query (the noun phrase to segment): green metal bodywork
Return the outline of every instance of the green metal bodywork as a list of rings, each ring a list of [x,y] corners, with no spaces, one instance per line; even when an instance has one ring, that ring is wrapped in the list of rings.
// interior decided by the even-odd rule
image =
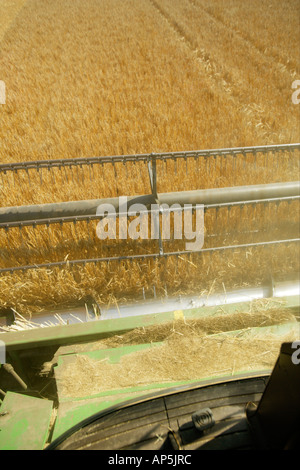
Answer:
[[[85,342],[98,340],[110,336],[121,334],[132,329],[170,322],[179,319],[194,319],[202,317],[218,315],[219,313],[230,314],[245,311],[249,311],[251,302],[242,302],[219,306],[204,307],[181,310],[170,311],[162,313],[123,317],[110,320],[94,321],[69,325],[62,325],[49,328],[40,328],[2,334],[0,338],[4,341],[8,352],[15,350],[28,349],[33,346],[36,347],[43,346],[75,344]],[[298,310],[300,302],[299,296],[292,296],[290,297],[278,298],[275,302],[288,308]]]
[[[11,392],[7,392],[5,399],[0,409],[0,450],[38,450],[43,449],[49,432],[49,428],[53,407],[53,402],[46,400]]]
[[[249,310],[250,302],[235,304],[173,311],[157,314],[152,314],[107,320],[102,320],[63,326],[29,330],[15,333],[7,333],[1,336],[5,342],[8,354],[18,357],[18,353],[27,349],[56,346],[60,348],[54,370],[57,384],[58,406],[54,404],[51,400],[38,398],[21,393],[7,392],[0,408],[0,450],[9,449],[43,449],[48,439],[52,441],[76,424],[96,413],[117,404],[133,398],[139,398],[152,392],[170,388],[200,382],[194,380],[181,382],[163,383],[153,383],[117,390],[113,390],[75,398],[69,396],[61,389],[59,378],[61,372],[67,364],[75,360],[78,355],[84,355],[96,361],[106,359],[111,363],[118,363],[121,358],[136,351],[152,348],[163,343],[140,344],[108,349],[89,350],[89,344],[100,339],[115,335],[119,335],[132,329],[171,322],[178,319],[194,319],[223,314],[230,314]],[[283,335],[300,323],[291,323],[264,327],[252,328],[242,333],[250,336],[265,332],[275,335]],[[290,309],[292,313],[299,313],[299,296],[277,299],[276,302]],[[238,331],[229,331],[217,335],[237,335]],[[84,351],[78,352],[78,344],[85,345]],[[249,371],[236,371],[237,374]]]

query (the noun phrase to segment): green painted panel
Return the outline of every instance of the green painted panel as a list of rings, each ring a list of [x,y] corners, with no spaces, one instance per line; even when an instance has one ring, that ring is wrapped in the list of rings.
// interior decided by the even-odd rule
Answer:
[[[55,376],[57,383],[57,389],[59,401],[60,403],[64,400],[71,400],[63,392],[60,385],[60,375],[64,370],[65,366],[76,361],[77,356],[87,356],[93,360],[97,360],[101,361],[107,358],[110,363],[114,364],[118,363],[123,356],[142,350],[149,349],[162,344],[161,341],[157,343],[149,343],[136,345],[124,346],[116,348],[103,349],[83,352],[78,354],[67,354],[59,356],[57,361],[57,365],[54,370],[55,370]],[[94,396],[103,396],[103,394],[92,395]],[[134,393],[135,389],[132,390]]]
[[[8,391],[0,408],[0,450],[43,450],[49,431],[49,425],[53,407],[52,401],[32,397]]]
[[[80,342],[97,340],[115,334],[121,334],[126,331],[141,327],[168,322],[180,317],[179,313],[186,318],[199,318],[206,316],[215,315],[221,311],[224,313],[233,313],[239,311],[248,311],[251,302],[240,303],[209,307],[202,307],[184,310],[174,311],[156,314],[151,314],[121,318],[110,320],[91,321],[91,322],[45,328],[41,328],[1,334],[1,339],[5,342],[7,351],[36,347],[54,345],[58,346]],[[276,298],[276,303],[281,302],[284,307],[299,310],[299,296],[292,296],[290,297]]]
[[[238,336],[244,338],[254,339],[257,337],[270,336],[274,336],[274,340],[276,336],[280,337],[284,337],[284,335],[288,335],[293,330],[296,334],[299,333],[299,340],[300,338],[300,324],[296,321],[286,323],[277,325],[273,325],[262,327],[261,326],[241,329],[218,333],[209,336],[212,337],[227,337]]]
[[[164,344],[161,342],[157,342],[155,343],[147,343],[134,345],[124,346],[113,348],[102,349],[98,350],[82,352],[80,354],[74,353],[76,354],[69,354],[63,355],[58,358],[58,367],[66,361],[69,356],[74,356],[74,360],[78,355],[88,356],[90,359],[97,360],[102,360],[108,357],[109,363],[118,363],[122,356],[133,353],[137,351],[146,349]]]

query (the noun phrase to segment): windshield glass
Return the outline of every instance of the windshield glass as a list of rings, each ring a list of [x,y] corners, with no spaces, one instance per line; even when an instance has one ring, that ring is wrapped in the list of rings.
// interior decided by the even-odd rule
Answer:
[[[10,0],[0,5],[0,339],[9,351],[31,350],[32,363],[23,365],[23,370],[41,368],[44,361],[55,363],[58,391],[65,397],[85,397],[127,389],[128,394],[206,379],[272,370],[283,342],[299,340],[299,186],[300,126],[299,1],[225,0],[97,0],[77,1],[65,0],[46,2]],[[43,358],[32,352],[34,344],[46,349]],[[68,359],[61,350],[62,346],[71,348]],[[8,384],[0,384],[6,393]]]

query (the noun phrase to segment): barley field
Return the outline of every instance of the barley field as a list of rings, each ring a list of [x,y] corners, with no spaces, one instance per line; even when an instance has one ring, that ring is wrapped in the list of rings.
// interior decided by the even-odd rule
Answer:
[[[17,16],[27,0],[2,0],[0,4],[0,40],[2,39],[9,28],[13,23],[14,20]]]
[[[0,106],[0,163],[50,159],[148,153],[300,142],[300,107],[292,103],[292,82],[300,77],[299,43],[300,5],[298,0],[264,2],[240,0],[5,0],[0,6],[0,79],[6,83],[7,104]],[[90,295],[105,303],[132,297],[143,288],[150,291],[153,285],[159,285],[158,293],[210,292],[214,289],[238,287],[263,282],[269,275],[270,265],[278,278],[292,277],[299,269],[297,249],[292,245],[283,253],[270,249],[268,255],[260,249],[247,252],[198,257],[105,265],[90,265],[71,268],[35,271],[0,276],[0,307],[13,307],[22,313],[40,310],[45,306],[78,301]],[[26,229],[21,236],[17,229],[8,235],[0,230],[0,267],[100,256],[105,248],[94,235],[89,238],[85,227],[65,227],[63,233],[55,226],[44,229]],[[63,173],[45,174],[41,183],[39,175],[29,181],[26,174],[18,178],[13,174],[2,175],[0,182],[1,207],[108,197],[114,196],[113,169],[96,169],[91,184],[80,177],[67,184]],[[299,172],[299,154],[293,157],[287,154],[273,160],[258,159],[257,165],[221,168],[218,160],[213,168],[198,171],[191,165],[187,178],[183,164],[175,178],[171,162],[160,180],[160,192],[214,187],[298,180]],[[138,175],[133,167],[121,177],[123,195],[143,194],[147,189],[146,178],[137,189]],[[118,247],[119,253],[134,252],[135,246]],[[244,213],[244,227],[253,221],[253,214]],[[298,225],[297,207],[293,212],[292,223]],[[284,218],[285,208],[280,207],[279,212]],[[231,218],[231,227],[240,219]]]
[[[1,80],[5,81],[8,95],[7,105],[1,108],[1,149],[0,157],[2,162],[52,158],[140,153],[295,142],[299,141],[299,107],[293,105],[291,99],[292,83],[299,75],[299,2],[292,0],[283,3],[278,0],[272,0],[266,4],[256,1],[144,0],[28,0],[2,40],[0,58]]]

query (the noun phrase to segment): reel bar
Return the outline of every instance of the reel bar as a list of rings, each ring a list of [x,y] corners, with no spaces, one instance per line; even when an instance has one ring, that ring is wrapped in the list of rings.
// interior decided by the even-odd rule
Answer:
[[[66,223],[87,222],[103,219],[103,216],[94,214],[92,215],[81,215],[61,217],[55,217],[30,220],[25,220],[10,222],[0,222],[0,229],[8,230],[12,228],[33,227],[44,225],[58,224],[62,225]],[[223,207],[229,207],[229,208],[238,206],[241,207],[248,205],[271,204],[279,204],[283,202],[291,202],[300,200],[300,195],[296,196],[289,196],[285,197],[249,200],[234,202],[228,202],[204,205],[204,212],[214,209],[218,210]],[[117,211],[115,215],[117,217],[126,215],[130,215],[130,214]],[[144,212],[148,214],[156,212],[150,209]],[[196,209],[196,205],[194,203],[192,209]],[[113,214],[109,214],[105,217],[113,216]],[[178,208],[173,210],[179,210]]]
[[[42,269],[49,269],[57,267],[63,267],[75,265],[82,265],[94,263],[95,264],[103,262],[124,261],[128,261],[152,259],[162,259],[171,256],[175,256],[179,257],[185,255],[199,254],[209,252],[211,253],[221,251],[243,249],[247,249],[253,247],[265,247],[275,245],[280,245],[300,242],[300,237],[295,239],[279,240],[246,244],[226,246],[202,249],[198,251],[190,251],[184,250],[176,252],[170,252],[136,255],[116,257],[111,257],[87,259],[73,260],[46,263],[24,266],[20,266],[9,268],[0,268],[0,274],[13,273],[19,271],[24,271]]]
[[[177,152],[168,152],[144,154],[109,156],[68,158],[62,159],[41,160],[0,164],[0,173],[5,173],[10,171],[15,172],[22,170],[28,171],[34,169],[38,171],[44,169],[73,167],[74,166],[80,167],[88,165],[92,166],[96,164],[112,164],[120,162],[125,164],[131,162],[138,162],[142,161],[146,163],[152,160],[161,160],[187,158],[202,158],[231,155],[240,155],[255,154],[261,152],[270,152],[275,153],[279,152],[292,151],[300,149],[300,143],[294,143],[292,144],[268,145],[262,146],[240,147],[233,148],[213,149],[189,151]]]

